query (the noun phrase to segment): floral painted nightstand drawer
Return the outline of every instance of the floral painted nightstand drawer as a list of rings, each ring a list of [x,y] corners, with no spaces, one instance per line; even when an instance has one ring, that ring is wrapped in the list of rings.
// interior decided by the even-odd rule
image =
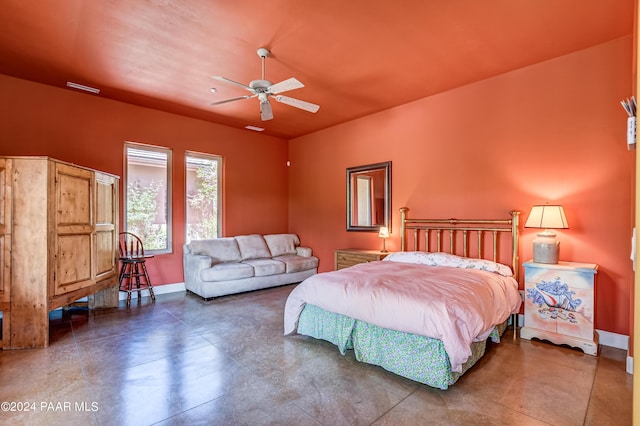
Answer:
[[[594,264],[569,262],[560,262],[556,264],[541,264],[527,261],[524,265],[525,271],[525,324],[521,331],[521,338],[526,339],[537,338],[549,341],[556,344],[565,344],[582,349],[586,354],[597,355],[598,347],[598,337],[594,330],[595,294],[595,284],[598,265]]]

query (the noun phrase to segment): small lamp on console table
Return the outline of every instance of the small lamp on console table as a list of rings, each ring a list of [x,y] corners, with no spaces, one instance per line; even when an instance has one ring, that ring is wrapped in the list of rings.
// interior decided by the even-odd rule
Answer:
[[[387,252],[386,247],[386,240],[389,236],[389,232],[388,227],[380,227],[378,236],[383,239],[383,244],[381,252],[384,253],[386,253]]]
[[[532,208],[524,228],[539,228],[545,230],[537,234],[537,238],[533,242],[533,261],[537,263],[552,264],[557,264],[559,256],[559,242],[556,238],[556,234],[550,229],[569,229],[568,224],[562,206],[558,205],[535,205]]]

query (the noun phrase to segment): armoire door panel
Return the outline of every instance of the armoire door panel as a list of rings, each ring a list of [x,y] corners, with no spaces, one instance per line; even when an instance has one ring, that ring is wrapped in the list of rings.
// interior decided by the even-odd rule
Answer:
[[[105,279],[112,275],[116,276],[118,263],[117,258],[114,254],[117,253],[118,229],[117,217],[118,217],[117,207],[118,185],[118,179],[114,176],[96,172],[95,175],[96,184],[95,229],[95,240],[96,282]]]
[[[95,281],[95,264],[93,260],[95,249],[92,243],[92,235],[94,231],[93,206],[94,188],[94,172],[60,163],[56,163],[55,184],[56,216],[56,256],[54,282],[54,295],[58,295],[92,285]]]
[[[64,235],[58,237],[57,266],[54,295],[58,295],[87,286],[95,284],[92,276],[91,245],[91,235]]]
[[[95,176],[96,180],[96,224],[101,225],[107,224],[110,225],[114,225],[117,212],[115,210],[115,205],[117,201],[114,196],[117,194],[117,181],[114,177],[96,172]]]
[[[56,166],[57,206],[57,219],[56,221],[58,226],[93,226],[92,211],[93,173],[88,170],[73,167],[63,164],[58,163]]]
[[[97,263],[96,268],[96,279],[100,279],[111,273],[115,273],[116,264],[114,254],[114,240],[113,231],[96,232],[96,259]]]

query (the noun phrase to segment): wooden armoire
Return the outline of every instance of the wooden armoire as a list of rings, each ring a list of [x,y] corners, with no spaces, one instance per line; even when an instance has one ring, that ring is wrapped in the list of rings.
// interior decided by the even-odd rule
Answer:
[[[118,305],[118,177],[46,157],[0,157],[0,310],[2,314],[2,334],[1,345],[3,349],[14,349],[46,347],[49,343],[49,312],[89,295],[90,307],[110,307]]]

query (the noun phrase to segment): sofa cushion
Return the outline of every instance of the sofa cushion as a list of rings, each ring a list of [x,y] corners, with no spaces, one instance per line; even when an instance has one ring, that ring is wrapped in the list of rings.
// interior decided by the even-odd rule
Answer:
[[[273,257],[290,254],[296,254],[296,246],[300,245],[300,240],[296,234],[272,234],[268,235],[265,235],[264,238]]]
[[[212,258],[212,263],[233,262],[242,260],[241,255],[236,239],[231,237],[229,238],[222,238],[203,240],[195,240],[190,243],[191,250],[193,254],[205,255]]]
[[[273,258],[286,264],[286,273],[291,273],[303,271],[316,268],[318,267],[318,258],[313,256],[309,257],[305,257],[294,255],[288,254],[284,255]]]
[[[200,273],[200,278],[204,281],[226,281],[245,278],[249,278],[254,276],[254,268],[250,265],[244,263],[234,262],[229,262],[227,263],[219,263],[210,268],[203,269]]]
[[[272,256],[264,239],[261,235],[255,234],[251,235],[247,235],[235,237],[241,254],[242,260],[265,258],[271,258]]]
[[[284,263],[280,261],[271,259],[250,259],[242,262],[243,263],[251,265],[254,269],[254,276],[265,276],[285,273],[286,268]]]

